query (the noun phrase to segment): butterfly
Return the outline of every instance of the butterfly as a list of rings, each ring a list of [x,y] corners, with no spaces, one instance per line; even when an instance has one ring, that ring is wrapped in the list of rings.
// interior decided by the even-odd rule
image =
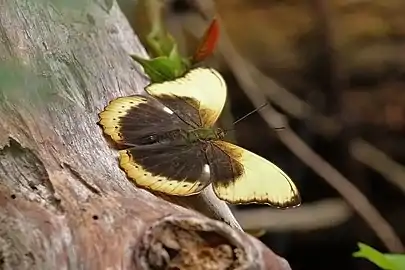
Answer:
[[[197,194],[211,184],[215,193],[220,199],[233,204],[245,204],[256,203],[267,204],[279,208],[298,206],[302,202],[297,188],[290,178],[273,163],[247,150],[223,140],[226,132],[214,126],[225,104],[227,93],[227,86],[221,75],[215,69],[199,67],[188,71],[184,76],[174,80],[151,84],[144,88],[148,95],[135,95],[114,99],[99,115],[101,125],[105,134],[109,135],[114,142],[127,148],[119,151],[119,163],[129,179],[133,180],[138,187],[170,195],[187,196]]]

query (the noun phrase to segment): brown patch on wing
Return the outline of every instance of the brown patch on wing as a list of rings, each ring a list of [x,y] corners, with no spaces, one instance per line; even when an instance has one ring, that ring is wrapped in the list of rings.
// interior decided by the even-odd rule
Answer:
[[[190,125],[195,127],[201,127],[202,125],[199,109],[200,106],[198,101],[194,99],[189,97],[185,97],[170,95],[162,94],[154,97],[158,100],[173,111],[182,119]]]
[[[208,162],[210,166],[212,182],[220,182],[222,185],[227,186],[230,184],[243,174],[243,166],[234,159],[238,156],[238,152],[234,154],[236,155],[232,158],[219,147],[213,143],[208,143],[206,151],[206,155]]]

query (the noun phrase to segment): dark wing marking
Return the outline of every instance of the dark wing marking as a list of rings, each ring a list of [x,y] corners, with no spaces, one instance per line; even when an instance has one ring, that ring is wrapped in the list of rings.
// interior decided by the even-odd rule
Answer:
[[[202,126],[202,122],[200,117],[199,112],[196,108],[198,108],[198,103],[196,100],[190,99],[184,97],[180,97],[173,95],[167,95],[163,94],[158,96],[153,95],[157,100],[172,110],[178,117],[191,126],[197,128]]]
[[[130,148],[130,149],[120,151],[120,166],[126,173],[128,177],[134,181],[137,185],[151,190],[168,194],[186,196],[198,193],[210,183],[210,171],[203,150],[202,145],[197,143],[188,145],[176,145],[160,144]]]
[[[166,134],[175,131],[192,129],[196,127],[190,126],[180,118],[169,108],[163,105],[152,97],[148,96],[134,95],[133,96],[121,97],[114,100],[99,114],[100,118],[100,125],[102,125],[104,132],[109,135],[117,143],[127,145],[143,145],[158,142],[160,138]],[[171,97],[170,102],[174,102]]]
[[[240,163],[233,159],[226,153],[221,149],[212,143],[208,143],[205,152],[207,160],[210,166],[211,178],[213,182],[219,182],[223,185],[228,185],[232,184],[235,180],[243,174],[243,167]]]

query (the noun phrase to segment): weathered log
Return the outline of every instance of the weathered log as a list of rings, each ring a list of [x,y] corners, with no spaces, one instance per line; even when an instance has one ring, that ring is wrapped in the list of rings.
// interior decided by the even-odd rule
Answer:
[[[210,219],[196,212],[168,202],[134,186],[118,167],[115,150],[110,148],[96,123],[98,119],[97,113],[113,98],[141,92],[147,81],[129,57],[129,53],[145,53],[116,5],[108,7],[109,1],[80,1],[80,10],[47,1],[2,0],[0,11],[0,238],[0,269],[190,269],[289,269],[288,264],[255,239],[237,229],[237,222],[228,221],[234,229],[222,222]],[[229,208],[208,191],[194,198],[180,198],[182,204],[196,209],[218,220],[228,216]],[[199,201],[206,202],[207,208],[195,204]],[[79,3],[66,1],[73,5]]]

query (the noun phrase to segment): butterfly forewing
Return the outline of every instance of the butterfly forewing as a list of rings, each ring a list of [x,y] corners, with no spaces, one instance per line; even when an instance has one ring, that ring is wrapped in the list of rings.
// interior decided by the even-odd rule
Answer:
[[[213,185],[214,191],[219,198],[234,204],[263,203],[279,208],[286,208],[299,205],[301,201],[297,188],[289,177],[280,169],[272,163],[261,157],[247,150],[227,142],[220,141],[211,142],[216,149],[214,155],[208,156],[209,163],[216,168],[212,169],[213,173]],[[216,159],[220,152],[229,158],[229,163],[224,162],[220,163],[211,162],[212,159]],[[222,161],[227,159],[221,156]],[[224,175],[223,170],[229,173]],[[234,175],[231,180],[229,175]],[[232,171],[228,168],[232,167]]]
[[[199,119],[192,121],[199,126],[208,127],[213,126],[217,120],[224,106],[226,99],[226,85],[221,75],[213,69],[207,68],[197,68],[188,72],[185,76],[175,80],[156,84],[149,85],[145,90],[158,99],[164,104],[169,107],[178,114],[184,114],[193,109],[198,116],[199,114]],[[170,104],[168,100],[161,100],[167,98],[168,96],[176,99]]]
[[[154,138],[159,138],[172,131],[182,129],[186,130],[192,128],[175,114],[173,111],[159,103],[151,97],[136,95],[132,96],[118,98],[114,100],[106,107],[104,111],[99,114],[100,118],[100,123],[103,128],[105,133],[109,135],[117,144],[132,145],[140,145],[152,143]],[[198,118],[198,115],[193,116]]]

